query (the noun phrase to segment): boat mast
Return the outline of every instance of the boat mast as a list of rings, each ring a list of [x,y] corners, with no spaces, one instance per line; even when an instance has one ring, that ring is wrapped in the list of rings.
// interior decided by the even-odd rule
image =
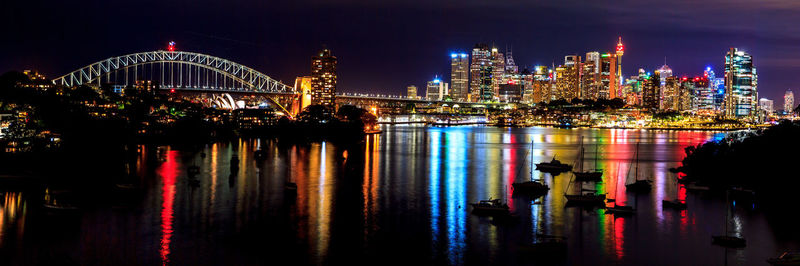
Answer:
[[[638,177],[639,161],[639,152],[638,154],[639,148],[639,143],[638,141],[636,145],[635,158],[636,162],[635,167],[635,181],[638,181]]]
[[[579,165],[578,172],[583,172],[583,168],[584,152],[583,141],[584,137],[582,135],[580,143],[579,162],[578,161]]]
[[[530,152],[530,164],[529,169],[530,175],[530,179],[533,180],[533,160],[533,148],[534,142],[532,139],[531,143]]]
[[[599,144],[597,140],[595,142],[595,148],[594,169],[596,172],[599,168],[598,167]]]

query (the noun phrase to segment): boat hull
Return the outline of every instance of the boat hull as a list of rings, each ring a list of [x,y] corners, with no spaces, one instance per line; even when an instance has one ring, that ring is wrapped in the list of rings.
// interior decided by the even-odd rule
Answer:
[[[712,236],[712,243],[716,245],[733,248],[742,248],[746,246],[746,240],[743,238],[732,236]]]
[[[639,180],[634,183],[625,185],[627,190],[629,191],[636,192],[649,192],[652,188],[652,183],[646,180]]]
[[[545,163],[538,163],[540,164],[536,164],[536,169],[540,171],[547,172],[566,172],[571,170],[572,166],[568,165],[560,164],[562,165],[557,165]]]
[[[471,204],[473,208],[473,213],[477,214],[488,215],[508,215],[510,214],[509,209],[508,207],[493,207],[481,206],[478,204],[472,203],[474,204]]]
[[[586,172],[572,172],[575,176],[576,180],[583,181],[591,181],[602,180],[602,178],[603,172],[595,171],[590,171]]]
[[[512,184],[512,186],[515,192],[520,191],[518,192],[535,193],[545,193],[549,190],[548,186],[538,182],[525,182],[521,183],[516,183]]]
[[[682,202],[670,201],[666,200],[662,200],[662,204],[663,208],[669,208],[681,210],[686,209],[687,207],[686,203]]]
[[[605,193],[601,195],[565,195],[568,204],[572,204],[593,205],[603,205],[606,197]]]

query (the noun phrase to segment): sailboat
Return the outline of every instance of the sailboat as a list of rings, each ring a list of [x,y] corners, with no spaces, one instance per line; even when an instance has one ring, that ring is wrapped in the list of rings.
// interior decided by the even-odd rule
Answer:
[[[579,154],[579,158],[577,163],[578,167],[578,171],[573,171],[573,173],[578,180],[591,181],[598,181],[602,178],[603,172],[597,168],[597,160],[599,148],[596,143],[595,154],[595,170],[588,170],[584,171],[584,159],[585,151],[583,145],[583,137],[581,137],[581,146]]]
[[[512,184],[514,191],[526,192],[536,194],[545,194],[550,188],[545,184],[536,180],[533,180],[533,146],[535,142],[531,141],[531,145],[529,153],[530,153],[530,180],[525,182],[517,183]]]
[[[723,235],[712,236],[712,244],[721,245],[719,246],[734,248],[742,248],[746,246],[746,240],[742,237],[731,235],[728,232],[730,212],[731,208],[730,205],[729,196],[730,192],[726,190],[726,214],[724,223],[725,231]]]
[[[510,215],[509,206],[506,204],[501,202],[500,199],[490,199],[488,200],[480,200],[479,202],[470,204],[473,208],[473,213],[477,214],[492,215]]]
[[[671,208],[679,210],[687,209],[687,205],[685,201],[679,199],[678,195],[679,193],[679,186],[676,177],[675,182],[675,188],[676,192],[675,199],[671,200],[662,200],[662,207],[665,208]]]
[[[614,199],[614,205],[611,207],[607,207],[605,212],[606,214],[621,215],[628,215],[633,214],[636,212],[634,207],[630,206],[622,205],[618,205]],[[627,172],[626,175],[626,179],[627,181],[627,176],[629,176],[632,167],[629,167]],[[619,195],[618,186],[616,186],[615,190],[616,189],[617,189],[614,194]],[[634,202],[636,202],[636,195],[634,195]],[[615,184],[617,183],[616,181]]]
[[[567,204],[590,205],[603,205],[605,201],[606,194],[598,194],[596,190],[584,189],[582,185],[582,181],[578,181],[580,187],[580,191],[576,194],[567,194],[565,191],[565,196],[567,199]],[[569,186],[573,183],[571,178],[567,191],[569,191]]]
[[[566,172],[571,170],[573,166],[566,164],[562,163],[558,160],[557,160],[555,154],[553,158],[550,162],[541,162],[536,164],[536,169],[543,172],[556,173]]]
[[[635,158],[635,169],[634,182],[625,185],[627,190],[634,192],[649,192],[652,188],[652,181],[648,179],[639,179],[638,171],[639,167],[639,144],[637,141],[636,147],[636,151],[634,156]]]

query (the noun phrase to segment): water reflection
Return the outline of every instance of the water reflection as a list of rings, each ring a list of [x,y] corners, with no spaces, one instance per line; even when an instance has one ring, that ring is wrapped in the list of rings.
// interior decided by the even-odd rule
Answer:
[[[717,197],[688,192],[673,182],[675,176],[666,170],[679,164],[685,146],[720,137],[717,133],[665,131],[531,128],[449,127],[384,126],[384,134],[367,137],[363,143],[347,144],[324,142],[301,144],[255,139],[210,144],[194,149],[164,148],[164,161],[152,160],[159,147],[140,146],[141,153],[134,164],[142,185],[142,192],[115,196],[129,199],[131,206],[121,209],[91,198],[76,223],[59,225],[59,232],[78,232],[53,234],[51,219],[36,203],[35,193],[7,191],[0,198],[0,248],[15,245],[17,249],[50,250],[78,262],[114,262],[113,258],[137,258],[132,264],[262,264],[276,258],[291,258],[295,264],[333,264],[344,262],[443,264],[519,264],[517,247],[539,241],[538,234],[567,236],[569,254],[563,264],[607,264],[640,265],[657,259],[662,264],[723,264],[725,258],[738,264],[758,264],[787,244],[777,242],[763,215],[753,211],[742,213],[742,206],[735,208],[730,229],[759,244],[724,256],[725,251],[709,244],[709,235],[721,232],[725,208]],[[581,137],[585,138],[587,164],[604,170],[603,182],[586,184],[622,204],[637,206],[637,215],[617,218],[598,209],[566,208],[564,194],[571,175],[566,173],[555,176],[530,169],[530,157],[535,162],[548,161],[554,157],[573,164]],[[517,222],[500,223],[491,218],[472,215],[468,203],[491,197],[509,203]],[[640,172],[654,179],[653,192],[636,196],[624,189],[636,143],[640,143]],[[511,194],[510,185],[530,178],[540,179],[551,188],[547,195],[537,198]],[[65,247],[97,246],[97,239],[113,239],[102,252],[74,251]],[[664,209],[660,200],[677,198],[688,202],[688,210]],[[33,262],[43,251],[10,253],[13,262]],[[185,169],[194,163],[201,167],[197,186],[191,186]],[[297,183],[296,195],[285,190],[286,181]],[[134,225],[108,225],[108,220],[131,221]],[[252,156],[255,149],[267,152],[263,161]],[[231,166],[232,155],[236,154],[240,161]]]

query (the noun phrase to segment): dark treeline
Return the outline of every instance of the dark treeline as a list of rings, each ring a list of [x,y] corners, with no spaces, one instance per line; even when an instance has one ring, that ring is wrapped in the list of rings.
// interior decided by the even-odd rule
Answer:
[[[685,180],[697,182],[718,189],[725,189],[731,187],[741,187],[754,190],[758,198],[769,204],[765,207],[776,206],[796,202],[794,195],[800,186],[800,179],[796,172],[798,168],[798,157],[795,153],[800,149],[800,122],[783,121],[778,125],[758,131],[750,131],[732,132],[723,140],[701,144],[697,146],[690,146],[685,149],[687,155],[683,160],[683,165],[678,169],[686,175]]]

